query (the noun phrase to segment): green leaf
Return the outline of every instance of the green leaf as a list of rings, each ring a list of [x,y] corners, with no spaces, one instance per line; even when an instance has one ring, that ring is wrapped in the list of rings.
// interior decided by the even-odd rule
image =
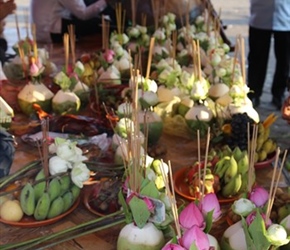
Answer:
[[[124,215],[125,213],[125,219],[127,224],[131,223],[133,221],[132,214],[131,214],[129,206],[127,204],[122,191],[121,189],[118,194],[118,198],[119,202],[121,205],[123,209]]]
[[[188,250],[199,250],[195,243],[195,240],[190,247],[190,249]]]
[[[148,220],[150,216],[150,212],[147,207],[146,203],[141,199],[136,196],[134,196],[131,200],[130,199],[129,206],[132,212],[134,221],[138,227],[138,228],[142,229],[144,227]]]
[[[240,217],[242,218],[242,222],[243,228],[245,235],[247,245],[247,249],[250,250],[257,250],[253,241],[247,227],[247,222],[246,222],[244,217]]]
[[[76,85],[78,81],[78,80],[75,76],[71,76],[73,77],[70,77],[70,84],[69,89],[72,91]]]
[[[150,181],[149,181],[146,186],[145,186],[141,189],[140,194],[146,196],[151,197],[157,199],[159,198],[159,192],[154,182]]]
[[[207,214],[205,219],[206,223],[206,228],[204,230],[205,233],[209,233],[211,229],[213,222],[213,215],[214,209],[209,212]]]
[[[264,221],[258,209],[257,208],[256,215],[256,216],[252,223],[248,226],[248,230],[253,240],[254,244],[257,249],[267,249],[271,246],[271,242],[267,239],[266,234],[266,230]]]

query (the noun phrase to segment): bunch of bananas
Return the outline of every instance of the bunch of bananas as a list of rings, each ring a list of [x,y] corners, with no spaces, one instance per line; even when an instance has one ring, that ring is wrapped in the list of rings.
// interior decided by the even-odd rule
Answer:
[[[35,186],[31,182],[27,182],[21,191],[19,199],[22,210],[25,214],[29,216],[33,216],[37,221],[53,218],[67,211],[75,202],[79,196],[80,192],[80,188],[72,183],[69,175],[57,176],[53,177],[49,182],[46,180],[43,168],[35,177]]]
[[[247,151],[242,151],[237,147],[232,151],[227,151],[227,154],[221,157],[214,167],[213,171],[214,175],[218,176],[220,181],[220,186],[221,190],[220,191],[223,197],[229,198],[238,194],[239,193],[247,191],[248,181],[249,160]],[[255,180],[254,176],[252,179]]]
[[[260,122],[258,125],[258,133],[256,149],[255,158],[255,162],[261,162],[265,160],[266,160],[267,156],[272,153],[276,151],[277,147],[277,143],[272,139],[269,137],[270,133],[270,127],[277,118],[274,114],[270,114],[265,120],[264,122]]]

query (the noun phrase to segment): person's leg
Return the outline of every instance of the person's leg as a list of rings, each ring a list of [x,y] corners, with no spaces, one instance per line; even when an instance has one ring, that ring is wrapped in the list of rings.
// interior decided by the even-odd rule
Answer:
[[[258,107],[260,97],[262,94],[264,83],[266,76],[267,66],[272,34],[270,30],[265,30],[257,29],[249,26],[249,43],[248,66],[248,87],[254,92],[249,93],[249,98],[253,100],[253,104]]]
[[[276,59],[276,65],[275,70],[272,87],[271,91],[273,96],[273,104],[279,109],[281,109],[283,97],[284,97],[284,93],[286,89],[289,75],[290,67],[290,30],[289,32],[275,31],[274,34],[274,51]]]

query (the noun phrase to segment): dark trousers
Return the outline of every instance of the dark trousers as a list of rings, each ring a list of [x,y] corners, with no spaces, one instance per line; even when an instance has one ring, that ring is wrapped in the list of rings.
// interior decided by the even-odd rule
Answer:
[[[248,95],[251,97],[255,97],[259,98],[262,94],[262,92],[266,76],[267,70],[268,60],[272,35],[274,39],[274,52],[276,60],[276,64],[275,69],[271,90],[272,96],[281,99],[284,94],[289,76],[290,70],[290,31],[285,32],[279,31],[263,30],[250,27],[249,30],[249,43],[248,66],[248,87],[255,92]]]

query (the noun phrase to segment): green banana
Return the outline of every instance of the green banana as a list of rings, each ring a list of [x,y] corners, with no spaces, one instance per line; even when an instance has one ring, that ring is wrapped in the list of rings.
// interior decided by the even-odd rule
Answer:
[[[35,201],[37,202],[40,197],[41,197],[44,192],[46,188],[46,184],[45,177],[44,169],[41,169],[38,174],[37,174],[35,178],[35,182],[39,181],[40,180],[42,179],[45,180],[38,183],[33,186],[35,195]]]
[[[64,203],[64,201],[62,197],[60,196],[58,197],[54,200],[53,200],[49,209],[47,217],[48,219],[56,217],[61,214],[63,213]]]
[[[236,146],[233,151],[232,154],[237,162],[242,158],[243,154],[243,153],[238,146]]]
[[[46,192],[45,191],[39,199],[36,206],[34,213],[34,218],[39,221],[42,220],[46,219],[47,216],[50,208],[50,198],[48,193]]]
[[[229,183],[232,178],[237,175],[238,171],[238,165],[236,161],[233,156],[231,156],[229,161],[227,163],[227,168],[225,172],[224,177],[223,179],[225,183]]]
[[[222,188],[221,192],[223,196],[227,198],[230,197],[234,196],[239,192],[242,185],[242,178],[241,174],[237,174],[236,176],[232,177],[232,179],[224,186]]]
[[[61,188],[60,195],[66,194],[65,193],[69,190],[71,183],[71,179],[69,175],[65,175],[63,176],[59,179],[60,185],[60,190]]]
[[[28,181],[22,189],[20,195],[20,204],[23,212],[28,216],[33,215],[35,208],[35,200],[34,189],[31,183],[29,182]]]
[[[247,151],[243,151],[243,155],[239,161],[238,162],[238,174],[239,172],[242,176],[243,175],[248,172],[249,168],[249,160]]]
[[[213,173],[218,176],[219,176],[220,179],[222,179],[224,175],[227,168],[226,164],[230,159],[230,157],[229,156],[225,156],[217,162],[214,168]]]
[[[239,191],[243,193],[247,193],[248,191],[248,173],[244,173],[243,175],[242,173],[241,180],[242,178],[242,183]]]
[[[65,212],[73,205],[74,201],[74,197],[71,191],[67,191],[62,197],[64,202],[64,205],[63,212]]]
[[[73,195],[74,202],[77,200],[80,194],[81,189],[77,186],[74,184],[73,184],[71,188],[71,191]]]
[[[59,177],[54,177],[49,183],[48,189],[48,193],[50,197],[51,202],[52,201],[56,199],[56,198],[60,196],[61,190],[61,186],[59,181]]]

